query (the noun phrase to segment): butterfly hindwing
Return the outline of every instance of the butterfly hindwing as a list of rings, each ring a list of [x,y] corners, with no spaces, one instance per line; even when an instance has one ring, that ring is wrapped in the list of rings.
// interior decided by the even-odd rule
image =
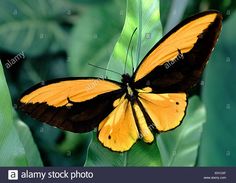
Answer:
[[[121,88],[117,83],[97,78],[66,78],[62,80],[56,80],[48,81],[42,84],[41,83],[37,85],[26,91],[23,95],[19,100],[18,105],[19,108],[33,117],[41,121],[57,127],[62,129],[74,132],[85,132],[90,131],[94,128],[114,109],[113,104],[114,101],[121,96]]]
[[[139,104],[143,110],[144,114],[145,112],[149,118],[152,122],[152,123],[149,128],[157,130],[158,132],[162,132],[171,130],[179,126],[182,120],[185,115],[185,111],[187,106],[187,97],[185,93],[176,93],[160,94],[148,93],[144,92],[144,93],[140,92],[139,95]]]
[[[134,76],[135,83],[135,87],[141,89],[148,86],[156,93],[165,93],[186,92],[198,82],[211,52],[214,47],[219,35],[221,29],[222,19],[221,14],[216,11],[205,11],[207,12],[200,13],[185,20],[174,28],[155,45],[145,57],[137,69]]]
[[[132,110],[132,106],[130,102],[131,101],[126,100],[125,95],[121,98],[116,100],[114,104],[115,108],[100,124],[98,130],[98,137],[101,143],[105,146],[115,151],[119,151],[121,152],[126,151],[131,148],[131,147],[137,140],[139,136],[139,132],[137,127],[136,124],[135,118]]]
[[[168,131],[175,128],[179,126],[185,114],[185,110],[187,105],[186,93],[159,94],[148,93],[139,91],[139,98],[137,103],[132,103],[128,100],[124,96],[118,99],[113,104],[115,108],[99,125],[98,132],[98,139],[104,146],[109,148],[115,151],[119,151],[121,152],[129,150],[133,144],[137,141],[138,138],[142,138],[146,143],[150,143],[154,141],[153,131],[157,131],[160,132],[164,131]]]

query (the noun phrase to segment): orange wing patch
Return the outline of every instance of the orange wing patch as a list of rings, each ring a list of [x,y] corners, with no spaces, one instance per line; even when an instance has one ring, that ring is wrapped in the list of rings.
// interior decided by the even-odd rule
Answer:
[[[99,128],[99,133],[98,137],[100,141],[104,146],[109,148],[115,151],[119,151],[121,152],[129,150],[133,144],[138,140],[139,134],[135,121],[134,115],[133,114],[131,105],[129,101],[123,97],[122,97],[118,104],[115,104],[118,106],[100,123]]]
[[[185,114],[185,110],[187,105],[186,98],[186,94],[184,93],[159,94],[147,93],[139,93],[139,99],[142,104],[144,107],[147,113],[150,117],[156,127],[158,131],[167,131],[172,129],[178,126],[183,118]]]
[[[133,107],[134,107],[134,109],[137,119],[140,135],[140,138],[142,138],[144,142],[149,143],[153,142],[154,138],[154,137],[151,131],[151,127],[149,126],[148,125],[145,118],[143,113],[137,103],[135,103]]]
[[[102,94],[116,90],[120,89],[120,86],[114,83],[108,81],[96,79],[81,79],[79,80],[74,80],[62,81],[55,83],[49,84],[41,87],[24,96],[20,99],[20,102],[25,104],[32,103],[32,104],[39,103],[45,103],[50,106],[59,107],[66,105],[71,105],[67,103],[69,98],[70,101],[77,102],[82,102],[93,98],[101,94]]]

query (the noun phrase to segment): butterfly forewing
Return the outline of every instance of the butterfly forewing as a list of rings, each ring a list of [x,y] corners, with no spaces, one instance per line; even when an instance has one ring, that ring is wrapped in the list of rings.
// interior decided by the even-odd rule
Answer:
[[[140,64],[135,73],[134,79],[136,88],[142,88],[148,86],[150,86],[155,93],[165,93],[186,92],[198,82],[212,50],[214,47],[219,35],[221,29],[222,19],[221,14],[215,11],[208,11],[206,12],[200,13],[185,20],[174,28],[155,45]]]
[[[62,129],[74,132],[85,132],[90,131],[96,127],[97,127],[100,122],[114,109],[113,104],[114,101],[121,96],[122,92],[120,87],[118,83],[113,82],[104,80],[97,78],[66,78],[62,80],[54,80],[39,84],[26,91],[20,99],[18,104],[19,108],[27,113],[34,118],[52,125]]]

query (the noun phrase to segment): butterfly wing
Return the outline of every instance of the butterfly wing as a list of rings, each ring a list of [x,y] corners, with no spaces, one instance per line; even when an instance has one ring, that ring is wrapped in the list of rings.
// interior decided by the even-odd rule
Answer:
[[[134,114],[132,110],[132,106],[130,102],[127,98],[126,99],[124,94],[121,98],[116,100],[114,104],[115,108],[99,125],[98,131],[99,129],[98,138],[99,140],[104,146],[109,148],[115,151],[117,151],[121,152],[129,150],[131,147],[137,140],[139,136],[139,132],[137,127]]]
[[[152,130],[158,129],[158,131],[167,131],[176,127],[179,125],[182,119],[185,114],[185,109],[187,104],[186,99],[186,93],[158,94],[147,93],[144,91],[139,91],[139,97],[138,101],[133,103],[126,99],[124,94],[123,97],[116,100],[113,104],[115,108],[99,125],[98,130],[98,138],[101,143],[112,150],[121,152],[129,150],[138,138],[142,138],[145,142],[149,143],[153,142],[154,138]]]
[[[66,78],[62,80],[53,80],[38,84],[27,90],[19,100],[18,104],[18,108],[29,114],[31,116],[41,121],[57,127],[62,129],[74,132],[85,132],[89,131],[98,126],[99,123],[114,109],[113,102],[123,94],[123,93],[119,84],[114,82],[97,78]]]
[[[193,16],[185,20],[174,28],[155,45],[145,57],[137,69],[134,75],[135,87],[141,89],[147,87],[147,86],[152,88],[153,92],[158,93],[162,93],[185,92],[195,85],[199,80],[206,64],[218,38],[222,24],[222,15],[216,11],[207,11]]]
[[[220,33],[222,22],[222,15],[215,11],[207,11],[188,18],[174,28],[155,45],[145,57],[138,67],[133,77],[134,77],[135,87],[139,91],[137,104],[135,107],[137,115],[144,116],[144,118],[140,118],[139,123],[140,128],[144,141],[151,142],[153,139],[151,132],[154,129],[158,131],[168,131],[178,126],[184,117],[187,104],[186,92],[197,83],[201,76],[210,54],[214,47]]]
[[[147,122],[151,123],[150,127],[154,130],[155,128],[159,132],[168,131],[175,128],[180,125],[181,122],[185,114],[185,110],[187,105],[187,95],[184,93],[174,93],[156,94],[152,93],[140,92],[139,95],[139,99],[138,103],[142,112],[147,116]]]

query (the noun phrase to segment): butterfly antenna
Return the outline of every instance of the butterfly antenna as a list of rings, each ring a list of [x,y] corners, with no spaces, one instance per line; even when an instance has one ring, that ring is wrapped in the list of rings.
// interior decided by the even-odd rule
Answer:
[[[126,72],[126,68],[128,56],[128,54],[132,40],[135,33],[137,29],[137,27],[136,27],[131,36],[131,38],[129,42],[127,51],[125,61],[124,74]],[[132,64],[133,66],[133,62],[132,60]]]
[[[105,68],[91,64],[92,63],[88,63],[88,65],[93,66],[93,67],[107,71],[112,72],[121,76],[123,75],[115,71]]]
[[[131,57],[132,63],[131,61],[132,67],[132,74],[134,74],[134,70],[133,57],[133,45],[131,48]]]

